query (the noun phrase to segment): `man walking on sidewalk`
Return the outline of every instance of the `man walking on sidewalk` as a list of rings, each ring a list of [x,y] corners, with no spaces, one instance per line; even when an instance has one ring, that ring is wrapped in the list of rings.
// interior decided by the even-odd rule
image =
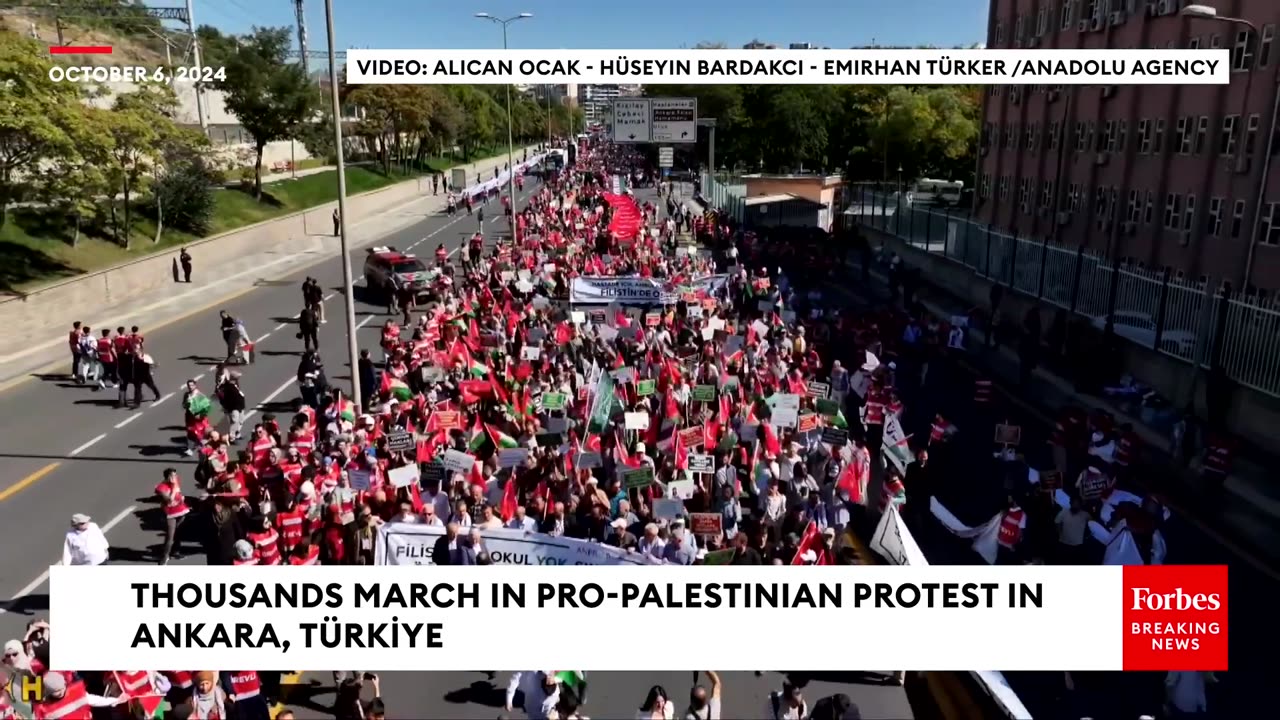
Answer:
[[[341,220],[339,210],[335,208],[332,215],[333,227],[333,236],[336,237],[340,236]]]

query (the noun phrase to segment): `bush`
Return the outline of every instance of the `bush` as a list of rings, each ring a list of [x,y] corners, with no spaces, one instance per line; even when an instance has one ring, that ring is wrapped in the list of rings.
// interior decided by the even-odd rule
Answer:
[[[148,208],[149,214],[162,220],[166,228],[182,231],[197,236],[203,236],[210,230],[215,209],[214,185],[220,184],[222,179],[217,172],[207,167],[199,158],[171,164],[164,170],[153,186],[153,193]]]

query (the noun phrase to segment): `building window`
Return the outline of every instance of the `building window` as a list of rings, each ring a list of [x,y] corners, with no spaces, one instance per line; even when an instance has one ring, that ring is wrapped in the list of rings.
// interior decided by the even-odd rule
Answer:
[[[1167,193],[1166,202],[1164,213],[1164,227],[1170,230],[1174,230],[1178,229],[1181,223],[1181,195],[1174,193]]]
[[[1140,192],[1136,190],[1130,190],[1128,195],[1127,212],[1127,217],[1128,221],[1136,224],[1141,220],[1142,210],[1142,201]]]
[[[1190,38],[1188,45],[1188,49],[1199,49],[1201,42],[1199,36]]]
[[[1273,202],[1266,205],[1266,212],[1263,219],[1263,224],[1261,242],[1270,245],[1280,245],[1280,203]]]
[[[1031,186],[1032,180],[1028,177],[1022,177],[1019,182],[1019,202],[1021,206],[1029,209],[1031,200]]]
[[[1003,47],[1005,40],[1005,32],[1003,23],[997,22],[995,28],[995,45],[998,47]]]
[[[1115,152],[1117,148],[1117,123],[1112,120],[1106,120],[1104,127],[1104,148],[1106,152],[1111,153]]]
[[[1042,182],[1040,203],[1040,207],[1052,207],[1053,195],[1053,182],[1046,180]]]
[[[1015,19],[1014,34],[1013,43],[1015,47],[1022,47],[1025,33],[1025,17],[1019,14]]]
[[[1029,123],[1026,127],[1024,132],[1025,140],[1025,147],[1027,151],[1034,151],[1036,147],[1036,126]]]
[[[1082,191],[1082,186],[1078,183],[1072,183],[1069,185],[1068,198],[1068,208],[1070,212],[1074,213],[1079,210]]]
[[[1208,210],[1208,225],[1206,229],[1206,234],[1211,237],[1218,237],[1221,231],[1222,221],[1223,198],[1219,197],[1214,197],[1210,199]]]
[[[1048,30],[1051,8],[1046,4],[1040,6],[1038,10],[1035,32],[1036,38],[1041,37],[1047,34]]]
[[[1099,0],[1084,0],[1082,20],[1091,19],[1095,19],[1098,17],[1101,10]]]
[[[1087,148],[1087,143],[1088,137],[1086,124],[1082,121],[1076,121],[1076,140],[1075,144],[1077,152],[1085,152]]]
[[[1230,236],[1233,239],[1239,239],[1243,229],[1245,210],[1245,200],[1236,200],[1233,209]]]
[[[1246,157],[1253,157],[1255,152],[1260,126],[1260,115],[1256,114],[1251,114],[1247,120],[1244,141],[1244,153]]]
[[[1059,123],[1055,121],[1050,123],[1049,122],[1046,140],[1049,151],[1055,151],[1058,149],[1059,141]]]
[[[1207,137],[1209,125],[1209,116],[1200,116],[1198,120],[1193,150],[1193,154],[1198,155],[1204,152],[1207,145]]]
[[[1143,223],[1149,225],[1152,223],[1154,214],[1154,194],[1152,190],[1146,191]]]
[[[1175,131],[1176,135],[1177,153],[1184,155],[1189,154],[1192,146],[1192,135],[1190,129],[1191,119],[1185,116],[1178,118]]]
[[[1219,153],[1221,156],[1228,157],[1232,156],[1235,152],[1237,140],[1239,115],[1228,115],[1223,118],[1220,138]]]
[[[1116,147],[1118,152],[1124,152],[1127,144],[1128,124],[1128,120],[1121,120],[1117,122],[1117,130]]]
[[[991,189],[991,174],[983,174],[980,179],[979,192],[979,196],[982,198],[989,198]]]
[[[1060,30],[1065,31],[1070,30],[1075,18],[1075,0],[1063,0],[1061,7],[1060,20]]]
[[[1196,204],[1196,195],[1187,194],[1185,201],[1183,215],[1182,230],[1189,233],[1194,227]]]
[[[1221,49],[1222,45],[1221,36],[1218,34],[1214,34],[1210,36],[1210,43],[1209,45],[1210,49]]]
[[[1266,68],[1269,64],[1275,33],[1275,24],[1263,26],[1261,30],[1261,36],[1258,48],[1257,66],[1260,68]]]
[[[1154,154],[1160,154],[1164,152],[1165,148],[1165,120],[1161,118],[1154,121],[1153,150]]]
[[[1104,215],[1106,211],[1107,192],[1105,187],[1099,186],[1094,189],[1094,206],[1093,210],[1095,215],[1100,217]]]
[[[1137,126],[1137,130],[1139,142],[1139,154],[1145,155],[1151,152],[1152,138],[1150,132],[1150,122],[1146,119],[1140,119]]]
[[[1231,56],[1232,71],[1245,71],[1251,68],[1254,58],[1254,40],[1253,33],[1248,30],[1239,30],[1236,34]]]
[[[998,195],[1000,200],[1004,201],[1008,199],[1009,189],[1009,176],[1000,176],[998,183]]]

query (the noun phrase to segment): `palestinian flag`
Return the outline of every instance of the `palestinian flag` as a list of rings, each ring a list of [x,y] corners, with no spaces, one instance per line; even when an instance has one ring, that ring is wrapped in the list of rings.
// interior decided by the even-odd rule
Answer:
[[[469,362],[469,373],[473,376],[479,378],[485,378],[489,377],[491,370],[486,364],[482,363],[472,357]]]
[[[354,403],[342,395],[339,401],[339,408],[338,415],[341,420],[354,423],[356,419],[356,409]]]
[[[412,399],[412,392],[407,384],[401,380],[384,373],[383,378],[384,378],[382,390],[391,397],[402,402]]]
[[[487,431],[489,437],[498,449],[511,449],[519,447],[517,440],[513,437],[501,431],[486,423],[484,426]]]
[[[468,449],[471,454],[475,454],[484,446],[488,439],[488,436],[485,430],[486,425],[480,421],[478,416],[474,422],[469,434],[468,441]]]
[[[561,686],[571,689],[581,705],[586,702],[587,682],[585,671],[560,671],[556,673],[555,677]]]
[[[832,425],[837,428],[848,430],[848,424],[843,414],[842,410],[838,410],[836,415],[832,419]]]

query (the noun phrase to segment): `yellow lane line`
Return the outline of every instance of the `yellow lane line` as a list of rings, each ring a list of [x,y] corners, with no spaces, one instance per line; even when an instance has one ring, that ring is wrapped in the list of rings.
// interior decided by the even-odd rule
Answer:
[[[274,720],[279,714],[288,709],[286,704],[280,701],[284,700],[289,687],[301,684],[302,677],[303,673],[292,673],[281,676],[279,697],[276,704],[270,710],[270,717]]]
[[[11,486],[0,491],[0,502],[3,502],[44,477],[60,466],[59,462],[53,462],[38,470],[34,471]]]

